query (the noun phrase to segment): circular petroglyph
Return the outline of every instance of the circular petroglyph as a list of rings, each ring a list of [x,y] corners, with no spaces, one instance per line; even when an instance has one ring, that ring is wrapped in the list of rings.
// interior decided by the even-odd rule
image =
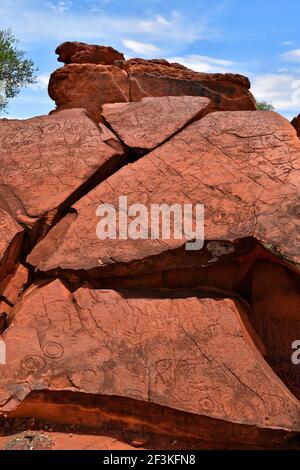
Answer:
[[[229,226],[235,225],[237,224],[239,220],[238,218],[238,214],[233,212],[228,212],[220,210],[216,211],[214,211],[210,216],[212,222],[216,225],[221,225],[225,224]]]
[[[97,377],[97,373],[92,369],[85,369],[82,374],[82,381],[87,382],[93,382]]]
[[[60,358],[63,356],[64,350],[63,346],[61,344],[51,341],[47,343],[46,344],[43,348],[43,352],[45,355],[46,356],[52,359],[55,359]]]
[[[41,356],[35,355],[29,355],[25,357],[21,360],[20,366],[21,370],[27,373],[32,373],[40,371],[45,365],[45,361],[44,360]]]

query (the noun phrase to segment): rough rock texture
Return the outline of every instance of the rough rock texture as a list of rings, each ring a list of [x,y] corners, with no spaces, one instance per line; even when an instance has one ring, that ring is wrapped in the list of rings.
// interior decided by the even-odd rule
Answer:
[[[41,422],[63,430],[87,427],[94,430],[122,449],[125,441],[134,447],[182,449],[271,449],[299,448],[300,414],[299,346],[300,338],[300,232],[299,228],[300,142],[291,123],[273,112],[256,112],[248,78],[231,74],[202,74],[163,60],[127,60],[112,48],[68,42],[58,47],[59,60],[67,64],[50,76],[49,91],[58,108],[49,115],[23,121],[0,119],[0,430],[16,429],[20,425],[39,431]],[[174,225],[182,229],[181,210],[196,233],[174,234]],[[5,448],[14,448],[20,443],[15,437],[5,443]],[[200,217],[199,204],[204,204],[204,233]],[[197,246],[186,245],[203,236]],[[173,203],[177,215],[167,213]],[[110,228],[112,239],[101,234]],[[192,218],[185,212],[193,206]]]
[[[27,227],[31,228],[38,222],[49,227],[60,209],[66,202],[79,192],[81,187],[96,175],[99,182],[110,173],[113,169],[121,166],[124,160],[120,143],[118,151],[110,144],[110,140],[119,141],[102,123],[100,128],[87,117],[84,110],[75,109],[61,112],[50,116],[41,116],[26,120],[0,120],[0,157],[1,161],[0,174],[0,206],[11,214],[18,222]]]
[[[256,111],[252,112],[225,112],[213,113],[190,125],[167,142],[135,163],[120,170],[73,206],[77,214],[64,219],[35,247],[27,260],[41,271],[60,270],[87,271],[91,277],[118,275],[131,275],[180,267],[203,266],[229,259],[239,254],[239,246],[243,242],[247,251],[247,239],[254,237],[268,250],[298,268],[300,263],[299,248],[299,218],[300,144],[293,129],[285,119],[276,114]],[[98,239],[96,233],[96,228],[100,218],[95,214],[99,203],[111,203],[118,212],[119,195],[127,196],[128,206],[135,203],[145,204],[150,211],[150,203],[201,203],[205,205],[205,249],[198,251],[185,251],[184,239],[158,240],[154,239],[124,240]]]
[[[6,319],[7,315],[4,309],[5,308],[3,304],[5,303],[2,301],[0,301],[0,335],[1,335],[5,328],[6,324]]]
[[[4,334],[7,350],[7,365],[0,365],[0,392],[2,413],[12,412],[31,390],[65,390],[127,398],[153,403],[173,409],[224,421],[220,425],[226,429],[226,422],[248,426],[248,438],[251,442],[256,434],[256,428],[269,429],[271,438],[275,430],[296,431],[300,430],[300,407],[298,402],[262,359],[238,314],[241,307],[229,299],[217,300],[197,297],[180,291],[161,290],[152,292],[97,290],[81,288],[72,295],[58,280],[49,284],[31,289],[13,310],[14,321]],[[238,425],[236,434],[229,437],[233,441],[238,439]]]
[[[210,110],[255,110],[255,101],[249,90],[250,86],[249,80],[241,75],[229,74],[208,74],[195,72],[177,64],[171,64],[164,60],[152,60],[134,59],[127,61],[117,60],[109,65],[102,65],[91,63],[69,63],[69,57],[72,57],[72,49],[77,50],[78,43],[59,46],[66,55],[61,58],[68,64],[57,70],[51,75],[48,88],[50,97],[55,101],[58,110],[69,108],[85,108],[93,119],[98,122],[101,118],[101,111],[104,103],[115,103],[131,101],[139,101],[144,97],[185,96],[204,96],[211,100]],[[84,51],[77,54],[89,55],[91,46],[85,46]]]
[[[126,72],[115,66],[111,65],[81,64],[69,64],[57,70],[51,75],[48,89],[49,95],[55,102],[58,110],[73,108],[85,108],[91,118],[98,122],[100,121],[102,107],[104,103],[126,102],[130,100],[130,94],[128,76]]]
[[[6,276],[14,270],[16,262],[20,254],[23,238],[23,230],[21,226],[4,210],[0,208],[0,299],[3,294],[3,287],[1,290],[1,284]]]
[[[28,269],[20,263],[18,263],[13,271],[0,281],[0,296],[5,299],[6,303],[11,306],[16,303],[23,292],[28,281]]]
[[[169,63],[165,60],[152,60],[148,61],[141,59],[131,59],[123,64],[123,68],[128,72],[130,82],[131,100],[138,101],[147,96],[168,96],[179,95],[206,96],[212,100],[212,104],[211,109],[226,110],[255,110],[255,101],[252,95],[249,91],[250,85],[248,78],[237,74],[210,74],[195,72],[179,64],[173,63]]]
[[[300,113],[298,116],[294,118],[291,122],[292,126],[296,129],[298,137],[300,137]]]
[[[252,292],[250,319],[253,326],[262,340],[266,348],[266,358],[272,367],[276,372],[289,386],[300,399],[300,387],[299,366],[293,364],[291,359],[292,351],[292,343],[296,340],[300,339],[300,283],[293,278],[283,266],[265,261],[256,261],[253,269]]]
[[[113,130],[124,143],[129,147],[139,150],[152,150],[193,121],[202,117],[211,102],[206,98],[184,96],[180,97],[166,96],[168,97],[155,98],[151,97],[143,98],[140,102],[128,103],[104,104],[102,115]]]
[[[83,64],[90,63],[106,65],[114,65],[115,60],[124,60],[124,55],[113,48],[112,47],[108,47],[96,45],[89,45],[85,43],[79,42],[65,42],[58,46],[55,52],[59,55],[57,60],[66,64],[74,63],[78,63]]]

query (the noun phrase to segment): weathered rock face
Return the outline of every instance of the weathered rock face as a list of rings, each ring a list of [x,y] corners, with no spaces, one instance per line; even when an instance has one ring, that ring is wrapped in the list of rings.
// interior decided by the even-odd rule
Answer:
[[[21,226],[4,210],[0,208],[0,297],[3,296],[3,291],[4,287],[1,288],[3,285],[5,277],[14,270],[18,257],[19,257],[23,239],[23,230]]]
[[[150,60],[134,59],[127,61],[118,59],[113,61],[109,53],[105,51],[104,55],[109,58],[102,62],[84,57],[98,57],[93,47],[85,45],[83,51],[77,43],[67,43],[60,46],[57,50],[60,55],[59,59],[68,65],[57,70],[51,75],[49,85],[49,95],[55,102],[58,110],[70,108],[85,108],[88,112],[90,117],[99,123],[102,107],[106,103],[116,103],[132,101],[139,101],[145,97],[184,96],[201,96],[209,98],[211,102],[210,110],[255,110],[255,101],[249,90],[250,84],[247,78],[239,75],[229,74],[207,74],[194,72],[178,64],[171,64],[164,60]]]
[[[76,109],[61,112],[50,116],[42,116],[22,121],[16,120],[0,120],[0,157],[1,161],[0,174],[1,178],[0,189],[0,206],[8,212],[20,223],[28,228],[32,228],[38,223],[49,227],[61,207],[81,189],[95,174],[101,181],[101,170],[104,178],[115,168],[120,167],[124,160],[122,147],[118,140],[102,123],[99,127],[87,117],[85,111]],[[111,144],[112,140],[120,146],[117,151]]]
[[[247,78],[230,74],[200,74],[164,60],[125,59],[112,48],[67,42],[58,47],[57,54],[66,65],[52,74],[48,89],[60,111],[24,121],[0,119],[0,426],[15,417],[97,427],[98,431],[112,430],[119,440],[129,433],[148,434],[158,442],[181,440],[181,448],[271,448],[297,445],[290,440],[300,432],[300,390],[299,369],[300,347],[300,232],[299,228],[300,142],[292,125],[275,113],[256,111]]]
[[[294,118],[291,122],[292,125],[296,130],[298,137],[300,137],[300,113],[298,116]]]
[[[108,47],[96,45],[89,45],[85,43],[79,42],[65,42],[58,46],[55,52],[59,55],[57,60],[66,64],[74,63],[78,63],[83,64],[90,63],[106,65],[114,65],[115,60],[125,60],[124,55],[113,48],[112,47]]]
[[[210,103],[208,98],[183,96],[184,97],[175,97],[169,96],[158,98],[143,98],[140,102],[109,104],[104,105],[102,115],[105,120],[124,143],[129,147],[138,151],[148,151],[153,149],[179,131],[194,120],[199,119],[203,116]]]
[[[250,319],[255,329],[265,345],[267,354],[266,357],[273,369],[283,379],[299,398],[300,396],[300,389],[299,366],[292,362],[292,356],[293,350],[292,346],[294,341],[300,340],[300,285],[287,271],[283,266],[265,261],[257,261],[254,265]]]
[[[299,269],[299,219],[297,215],[300,161],[299,157],[300,145],[294,131],[287,121],[276,113],[252,112],[233,112],[213,113],[190,125],[167,142],[135,163],[122,169],[92,191],[73,206],[77,215],[61,221],[35,248],[28,258],[29,262],[42,271],[85,270],[91,277],[131,275],[176,268],[199,267],[237,258],[240,254],[242,240],[246,251],[253,247],[247,245],[247,239],[255,238],[268,250]],[[204,233],[206,242],[205,249],[194,251],[185,250],[186,236],[176,240],[172,233],[170,239],[112,239],[97,239],[96,228],[100,218],[95,214],[100,203],[112,204],[118,213],[120,195],[127,196],[127,206],[138,203],[143,203],[151,214],[151,204],[182,204],[201,203],[205,205]],[[147,233],[150,223],[142,219],[141,224]]]
[[[57,70],[51,75],[48,88],[49,96],[56,102],[57,110],[75,108],[85,108],[92,119],[99,123],[101,117],[101,111],[104,103],[126,102],[130,100],[130,93],[127,73],[115,66],[111,65],[81,64],[71,64]]]
[[[248,438],[252,443],[256,436],[256,428],[269,429],[270,437],[278,431],[298,431],[300,427],[300,405],[261,358],[241,320],[239,312],[242,308],[229,299],[217,300],[196,297],[181,291],[148,291],[146,297],[144,292],[79,289],[72,295],[58,280],[46,285],[30,289],[14,310],[14,322],[4,334],[7,350],[7,364],[0,366],[0,386],[1,408],[2,413],[12,412],[32,390],[73,391],[133,399],[163,406],[196,415],[203,415],[220,421],[223,433],[227,422],[235,423],[237,434],[232,433],[229,440],[239,440],[239,424],[248,427]]]
[[[237,74],[209,74],[196,72],[188,69],[179,64],[171,63],[171,64],[164,60],[152,60],[148,61],[141,59],[133,59],[124,63],[123,67],[128,73],[130,82],[131,98],[134,101],[138,101],[147,96],[176,96],[181,95],[204,96],[212,100],[211,110],[256,110],[255,101],[252,95],[249,91],[250,85],[248,78]]]
[[[12,306],[16,303],[22,294],[25,288],[28,281],[28,272],[27,268],[20,263],[18,263],[13,271],[8,274],[5,278],[0,281],[0,295],[4,300],[0,309],[0,311],[4,312],[8,314],[11,310]]]

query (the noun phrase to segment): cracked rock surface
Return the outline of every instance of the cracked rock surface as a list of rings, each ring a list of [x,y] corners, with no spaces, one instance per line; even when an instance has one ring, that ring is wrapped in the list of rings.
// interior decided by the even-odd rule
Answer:
[[[25,120],[0,120],[0,157],[1,161],[0,174],[0,206],[12,215],[18,222],[27,227],[32,228],[39,222],[49,226],[63,204],[84,184],[103,167],[111,165],[119,166],[118,160],[122,157],[121,149],[116,150],[105,141],[108,137],[109,130],[102,124],[100,129],[87,116],[84,110],[74,109],[46,116],[40,116]]]
[[[300,430],[299,418],[300,407],[297,401],[262,359],[241,320],[239,312],[241,307],[229,299],[215,300],[186,294],[180,290],[176,292],[166,290],[143,293],[139,291],[123,291],[79,289],[73,295],[57,280],[46,285],[31,288],[15,308],[13,324],[4,334],[7,350],[7,366],[1,366],[0,394],[3,413],[10,411],[32,391],[43,389],[76,391],[87,393],[118,396],[157,404],[173,409],[249,426],[250,440],[252,426],[264,428],[283,430]]]
[[[144,98],[139,102],[108,104],[104,104],[102,115],[114,131],[127,146],[134,149],[147,151],[152,150],[176,133],[191,122],[202,117],[210,102],[208,98],[183,96],[184,97],[168,96],[169,97],[151,98],[153,97]]]
[[[275,253],[298,268],[300,260],[299,253],[299,219],[296,215],[299,205],[300,162],[299,158],[300,144],[293,129],[285,119],[276,114],[256,111],[252,112],[223,112],[213,113],[193,123],[161,146],[138,161],[123,168],[98,186],[74,205],[76,216],[68,220],[63,220],[37,245],[29,256],[27,260],[41,271],[62,270],[87,270],[91,277],[101,276],[101,270],[118,274],[134,274],[135,269],[145,272],[179,267],[190,267],[193,262],[204,266],[234,254],[239,240],[254,237],[270,251]],[[176,251],[184,246],[185,240],[168,240],[154,239],[124,240],[98,239],[95,228],[99,219],[95,213],[100,202],[112,204],[118,211],[120,195],[127,196],[127,204],[143,203],[151,211],[150,204],[201,203],[205,205],[205,239],[210,240],[203,251],[181,253]],[[168,255],[171,250],[175,250],[171,260]],[[139,261],[138,268],[134,263]]]
[[[256,111],[248,78],[231,74],[201,74],[165,60],[124,59],[123,54],[109,47],[68,42],[57,47],[58,60],[66,64],[52,74],[48,89],[58,108],[49,115],[23,120],[0,119],[0,430],[14,420],[44,421],[63,426],[84,426],[115,437],[115,442],[145,443],[174,441],[187,448],[282,448],[300,437],[300,393],[299,366],[292,358],[294,341],[300,341],[300,142],[293,126],[277,113]],[[195,210],[190,218],[195,233],[175,237],[173,228],[166,237],[150,216],[154,205],[204,205],[204,241],[195,251],[185,249],[200,236]],[[99,207],[113,208],[117,225],[115,238],[99,237],[105,216]],[[118,223],[133,204],[143,204],[149,213],[131,212],[125,225],[143,237],[125,235]]]
[[[246,77],[235,74],[209,74],[196,72],[188,69],[180,64],[170,63],[165,60],[154,60],[132,59],[127,61],[118,59],[112,61],[110,52],[106,53],[107,60],[97,61],[89,46],[78,54],[79,60],[68,59],[73,56],[69,51],[78,50],[78,43],[66,43],[57,48],[57,53],[68,51],[65,59],[59,56],[58,60],[67,63],[64,67],[58,69],[51,75],[49,85],[49,95],[55,102],[58,110],[69,108],[86,108],[91,118],[98,122],[101,120],[101,114],[102,106],[106,103],[114,103],[138,101],[145,97],[184,96],[201,96],[209,98],[211,102],[210,110],[256,110],[255,101],[250,91],[250,82]],[[83,59],[86,53],[90,58]]]

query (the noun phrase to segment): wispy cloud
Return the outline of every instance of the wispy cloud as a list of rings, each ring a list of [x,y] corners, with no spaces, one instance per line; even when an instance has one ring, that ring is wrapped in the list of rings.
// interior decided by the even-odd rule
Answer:
[[[160,50],[158,47],[153,44],[148,44],[128,39],[126,39],[122,41],[122,42],[125,47],[131,51],[136,52],[134,53],[140,54],[146,56],[150,56],[159,52]]]
[[[47,89],[49,81],[50,75],[51,74],[41,74],[36,77],[36,83],[33,84],[29,86],[30,89],[34,91],[42,91]]]
[[[255,97],[259,100],[265,100],[272,103],[275,108],[278,112],[282,112],[286,114],[298,114],[300,109],[300,79],[293,75],[287,74],[270,74],[266,75],[260,75],[255,78],[252,85],[252,91]]]
[[[296,62],[300,62],[300,49],[293,49],[295,50],[291,50],[286,53],[282,54],[281,56],[284,60]]]
[[[60,1],[56,2],[52,2],[46,3],[46,7],[47,5],[53,12],[58,13],[62,13],[69,10],[72,6],[72,2],[68,1]]]
[[[211,37],[216,33],[208,27],[205,14],[195,19],[176,11],[171,11],[166,15],[147,13],[143,15],[118,13],[111,14],[103,11],[95,11],[95,4],[90,4],[89,8],[81,9],[68,1],[52,1],[45,4],[39,3],[35,0],[29,0],[25,2],[21,0],[1,0],[0,28],[6,28],[13,25],[13,30],[23,43],[40,44],[50,42],[58,42],[69,40],[91,41],[101,43],[109,43],[116,46],[125,39],[152,45],[159,42],[160,49],[169,53],[173,50],[181,50],[198,39]]]
[[[232,67],[234,66],[235,62],[228,60],[211,57],[207,56],[199,55],[188,55],[186,56],[171,57],[167,59],[171,62],[176,62],[181,64],[193,70],[198,72],[213,73],[225,73],[231,70],[232,72]]]
[[[295,44],[294,41],[282,41],[280,44],[283,46],[291,46]]]

